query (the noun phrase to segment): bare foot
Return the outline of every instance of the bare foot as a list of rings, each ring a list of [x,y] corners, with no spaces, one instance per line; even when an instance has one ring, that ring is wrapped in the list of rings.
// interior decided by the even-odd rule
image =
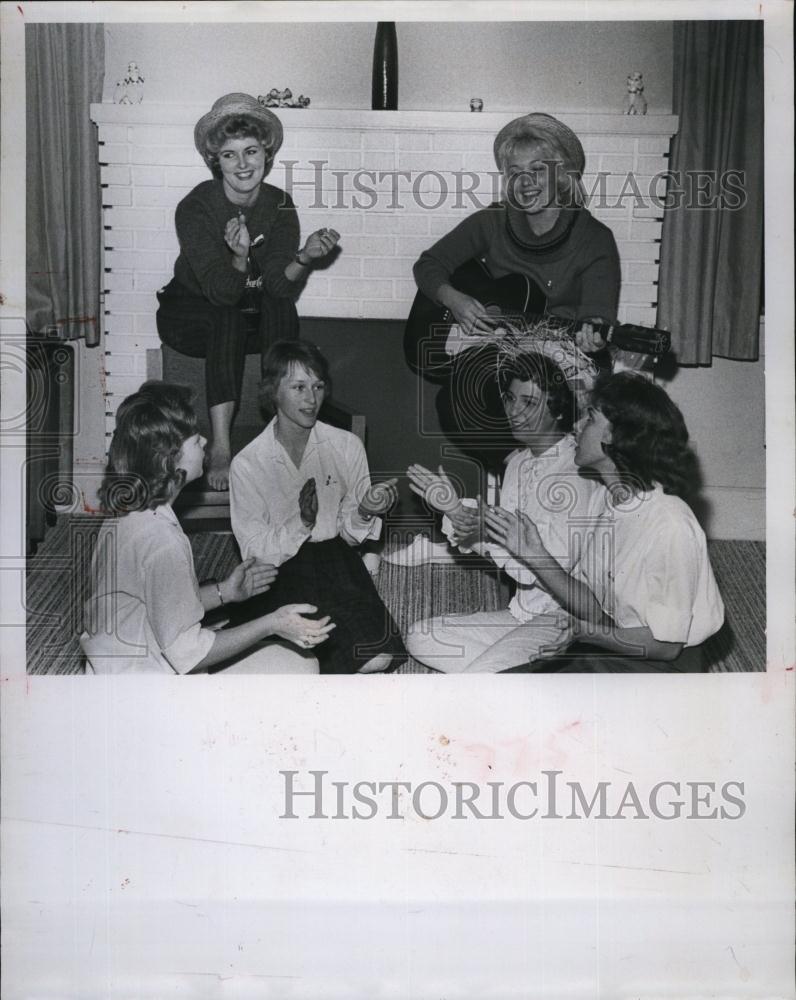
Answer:
[[[386,670],[390,665],[393,659],[392,654],[388,653],[377,654],[377,655],[365,663],[358,671],[361,674],[367,674]]]
[[[207,447],[205,466],[205,475],[210,488],[217,491],[224,491],[228,489],[229,481],[229,470],[231,459],[229,448],[223,448],[214,443]]]

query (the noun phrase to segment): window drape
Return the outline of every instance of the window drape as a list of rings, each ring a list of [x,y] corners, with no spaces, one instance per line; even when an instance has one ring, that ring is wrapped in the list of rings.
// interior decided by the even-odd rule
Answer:
[[[751,21],[706,21],[674,23],[674,113],[679,116],[679,131],[672,144],[667,208],[664,212],[657,325],[671,331],[673,347],[681,364],[710,364],[713,356],[752,361],[758,357],[763,257],[763,24]],[[673,205],[676,184],[682,203]]]
[[[26,206],[27,324],[32,333],[56,332],[63,339],[84,338],[90,347],[100,343],[101,245],[101,195],[96,130],[89,117],[89,104],[102,101],[104,66],[104,29],[102,24],[30,24],[25,29],[27,136]]]

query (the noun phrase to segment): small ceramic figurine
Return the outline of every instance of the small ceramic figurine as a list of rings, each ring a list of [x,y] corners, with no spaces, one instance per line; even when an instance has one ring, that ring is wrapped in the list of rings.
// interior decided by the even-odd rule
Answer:
[[[307,107],[310,103],[310,98],[300,95],[294,102],[292,92],[288,87],[284,90],[280,91],[276,88],[272,88],[267,95],[260,95],[258,98],[259,103],[269,108],[302,108]]]
[[[144,80],[136,63],[130,61],[124,79],[117,82],[114,94],[114,104],[137,104],[142,102]]]
[[[266,107],[278,107],[279,103],[279,92],[276,88],[272,88],[267,95],[261,95],[257,98],[260,103]]]
[[[643,76],[641,72],[635,72],[628,75],[627,80],[628,95],[625,110],[625,115],[646,115],[647,111],[647,102],[643,94],[644,89]]]

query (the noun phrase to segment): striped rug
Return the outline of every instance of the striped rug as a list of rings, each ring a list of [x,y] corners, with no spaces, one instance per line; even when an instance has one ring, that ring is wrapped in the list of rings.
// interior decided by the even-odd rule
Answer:
[[[28,563],[26,592],[28,615],[27,642],[28,673],[34,674],[76,674],[84,671],[77,637],[82,629],[82,609],[90,587],[89,572],[90,558],[103,518],[96,515],[62,515]],[[725,627],[706,644],[707,661],[712,672],[741,672],[765,670],[765,543],[740,541],[709,542],[710,556],[727,611]],[[378,590],[402,631],[415,620],[445,613],[462,613],[506,607],[509,593],[486,563],[472,557],[464,557],[456,565],[404,568],[382,563],[377,582]],[[189,536],[200,580],[225,577],[240,558],[231,534],[200,532]],[[410,662],[399,670],[403,673],[427,673],[426,668]]]
[[[705,656],[709,672],[724,672],[766,671],[766,550],[764,542],[716,540],[708,542],[709,556],[725,606],[725,622],[723,628],[705,644]]]

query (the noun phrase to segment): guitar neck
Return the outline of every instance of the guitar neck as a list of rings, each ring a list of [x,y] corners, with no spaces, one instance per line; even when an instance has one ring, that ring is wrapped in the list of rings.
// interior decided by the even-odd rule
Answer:
[[[667,353],[671,345],[671,337],[668,331],[629,324],[616,324],[594,323],[593,328],[607,344],[625,351],[659,357]],[[574,333],[581,324],[556,317],[545,317],[553,328],[566,332]]]

